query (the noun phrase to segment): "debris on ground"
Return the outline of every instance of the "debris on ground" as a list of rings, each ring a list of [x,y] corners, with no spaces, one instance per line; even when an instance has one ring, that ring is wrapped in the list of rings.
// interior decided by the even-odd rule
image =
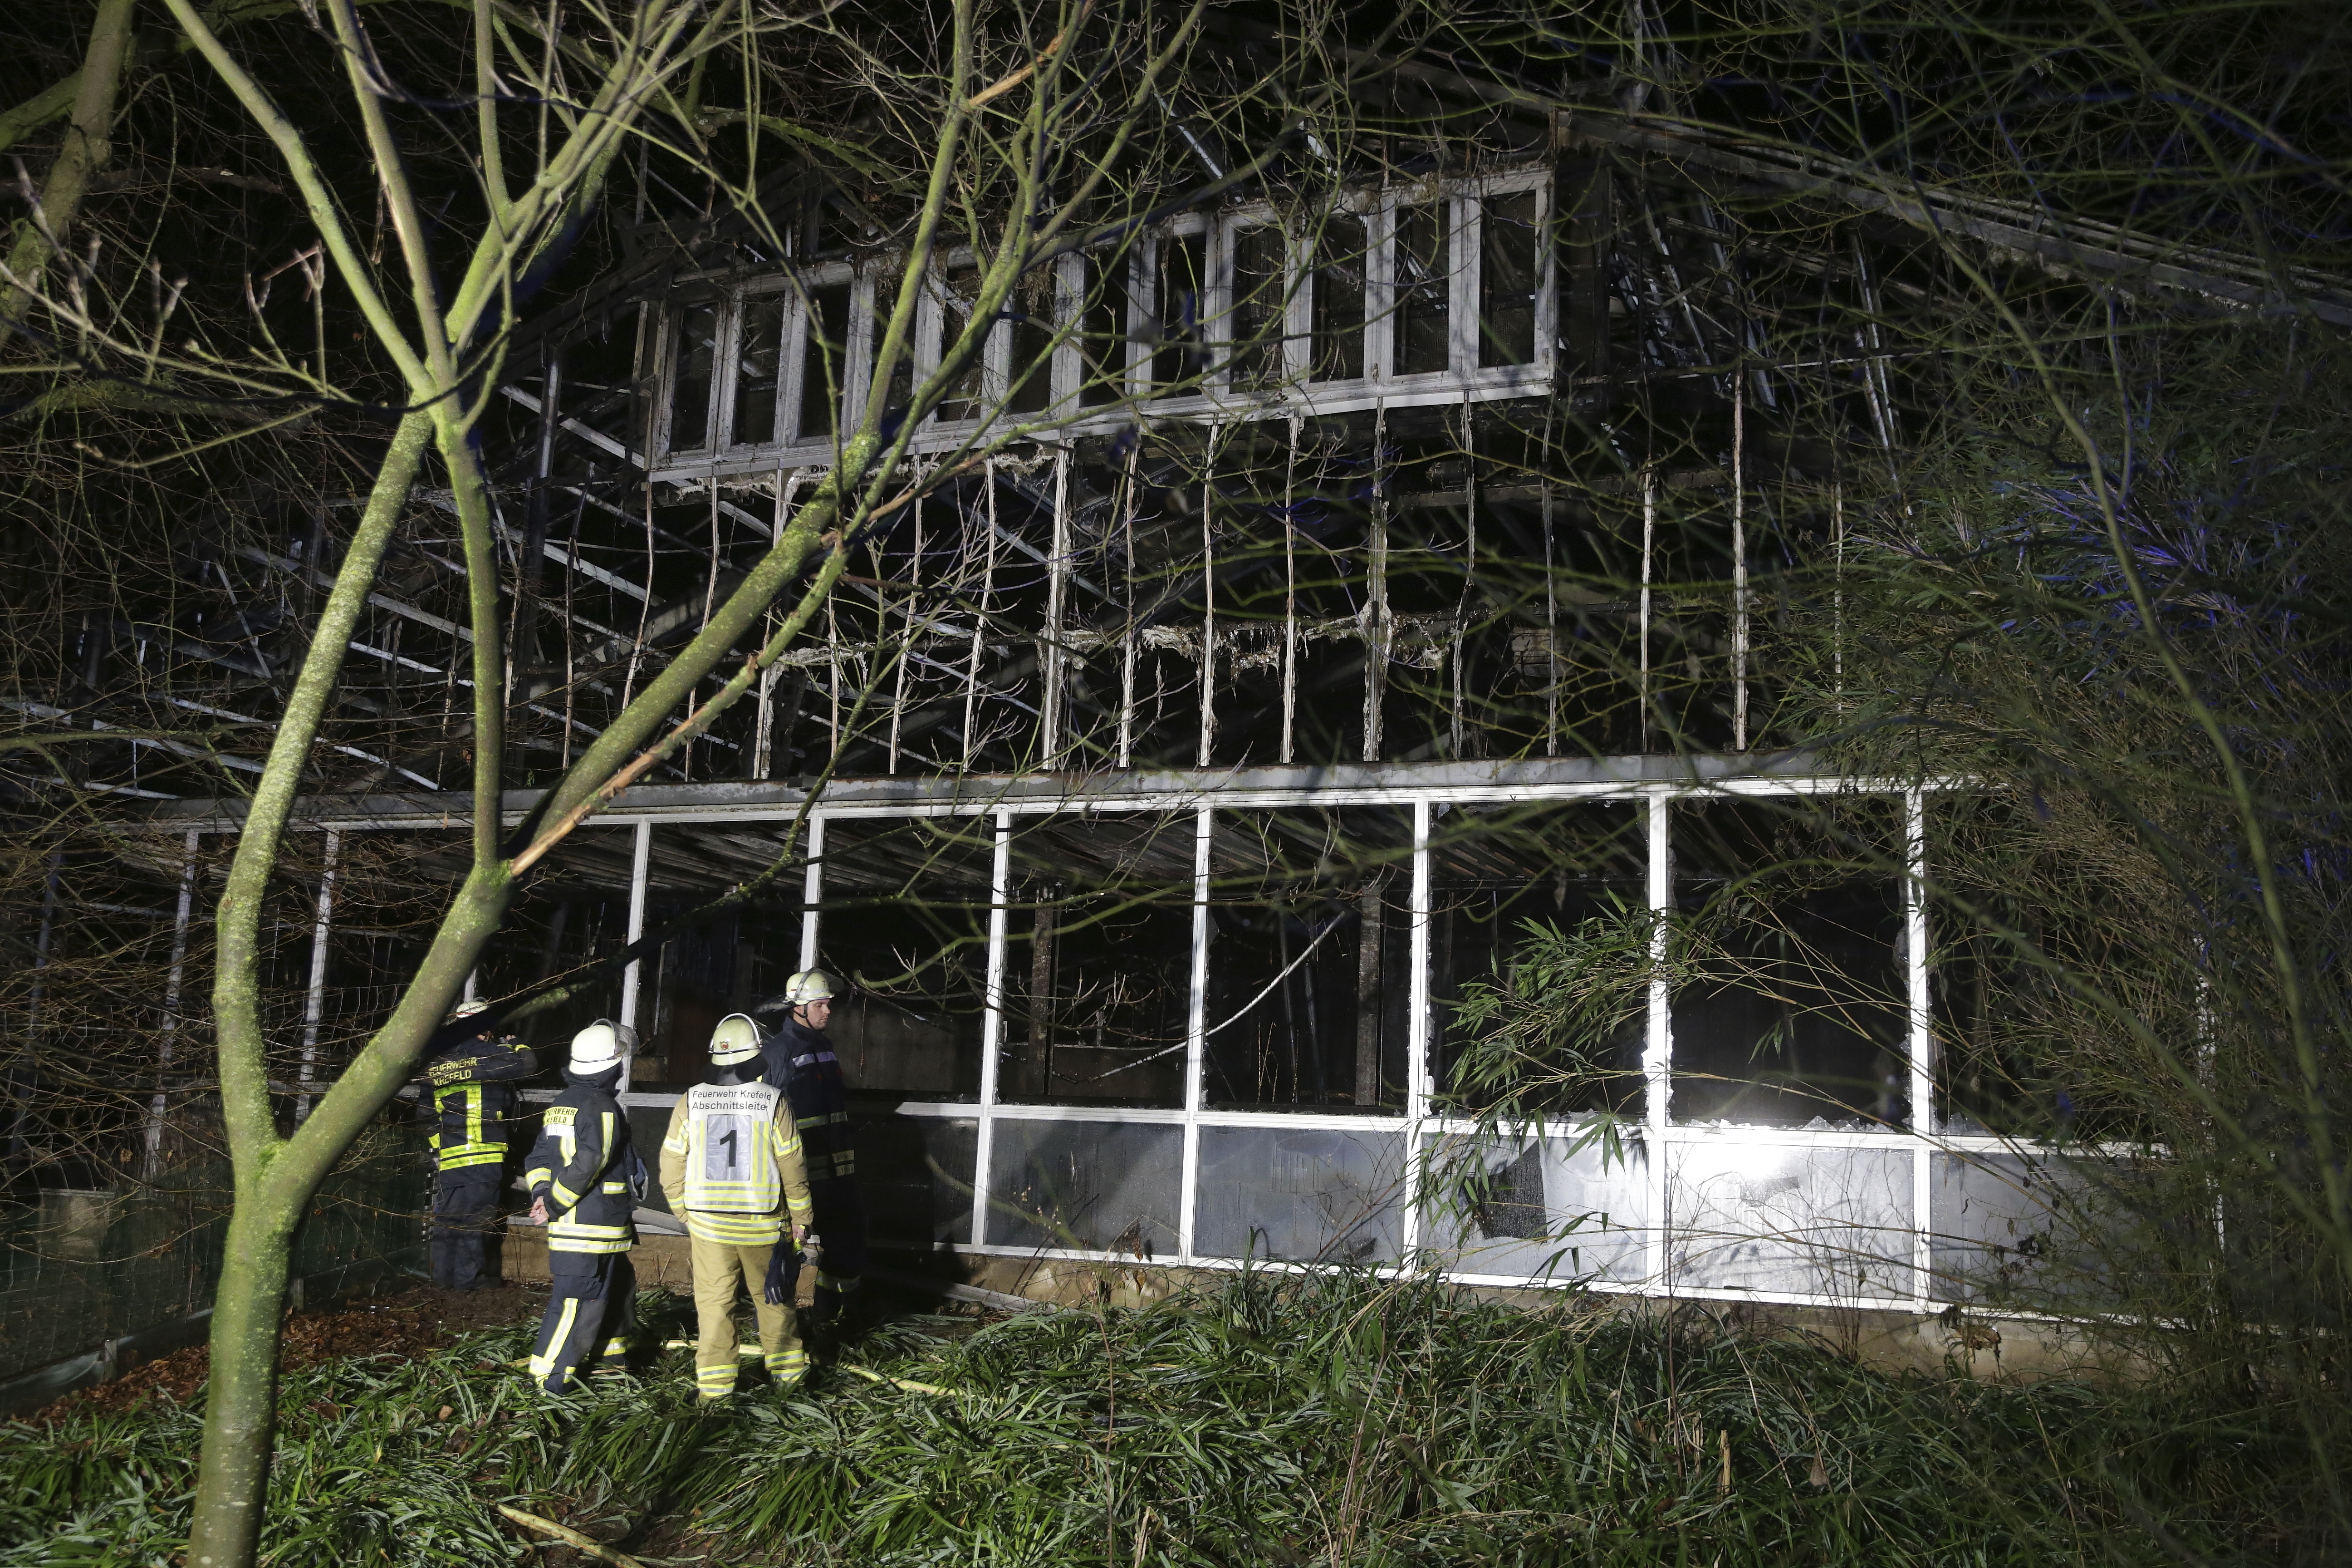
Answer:
[[[543,1291],[511,1285],[486,1290],[455,1291],[417,1283],[378,1295],[332,1302],[316,1310],[289,1314],[281,1343],[280,1373],[349,1356],[388,1354],[414,1357],[441,1347],[475,1330],[508,1325],[541,1310]],[[209,1374],[209,1348],[201,1342],[137,1366],[110,1382],[65,1395],[44,1407],[35,1418],[54,1422],[78,1413],[118,1411],[137,1405],[160,1391],[184,1405],[195,1394]]]

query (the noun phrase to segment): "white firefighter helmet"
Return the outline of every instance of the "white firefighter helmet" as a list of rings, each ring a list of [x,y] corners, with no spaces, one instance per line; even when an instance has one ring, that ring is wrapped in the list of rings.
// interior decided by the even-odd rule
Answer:
[[[709,1060],[715,1065],[730,1066],[742,1062],[756,1055],[760,1047],[761,1033],[754,1020],[746,1014],[736,1013],[723,1017],[715,1027],[709,1047]]]
[[[477,999],[460,1002],[448,1015],[446,1021],[452,1023],[488,1012],[489,1004]]]
[[[798,1006],[820,1001],[829,1001],[835,998],[835,993],[831,978],[823,971],[812,969],[793,973],[786,983],[785,1000],[792,1005]]]
[[[635,1042],[634,1030],[601,1018],[575,1034],[570,1047],[570,1066],[574,1071],[595,1072],[611,1067],[633,1052]]]

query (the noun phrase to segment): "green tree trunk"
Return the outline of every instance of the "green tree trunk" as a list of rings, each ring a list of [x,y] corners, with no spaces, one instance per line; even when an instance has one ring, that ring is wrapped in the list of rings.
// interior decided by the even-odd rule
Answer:
[[[274,1432],[279,1327],[289,1273],[291,1238],[299,1206],[276,1192],[248,1195],[240,1192],[229,1227],[224,1268],[218,1284],[210,1336],[210,1373],[197,1494],[200,1501],[187,1560],[195,1568],[230,1568],[252,1561],[265,1509]]]
[[[288,1277],[293,1224],[356,1128],[330,1143],[324,1126],[290,1140],[279,1136],[268,1086],[265,1036],[260,1018],[261,924],[272,867],[354,626],[420,468],[431,432],[430,416],[412,412],[394,434],[285,709],[215,917],[218,941],[213,998],[217,1026],[223,1126],[236,1175],[236,1196],[224,1272],[215,1293],[205,1436],[189,1562],[209,1568],[241,1568],[251,1562],[263,1508],[274,1423],[276,1342]],[[385,1032],[405,1048],[398,1063],[377,1068],[399,1075],[431,1026],[415,1020],[428,1005],[437,1020],[440,996],[418,998],[415,987]],[[394,1075],[360,1119],[372,1114],[398,1087]],[[350,1122],[352,1093],[337,1100],[338,1122]],[[445,958],[438,942],[426,965]]]

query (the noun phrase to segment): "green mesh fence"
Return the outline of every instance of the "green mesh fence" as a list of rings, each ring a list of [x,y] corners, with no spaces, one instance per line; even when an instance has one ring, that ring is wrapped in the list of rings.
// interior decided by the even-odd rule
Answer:
[[[182,1319],[210,1307],[225,1248],[229,1187],[226,1166],[178,1172],[151,1186],[43,1192],[36,1201],[0,1211],[0,1381],[98,1347],[106,1341]],[[331,1289],[342,1271],[371,1267],[421,1268],[425,1183],[411,1156],[386,1155],[337,1173],[320,1194],[297,1238],[292,1266],[295,1279],[325,1279]]]

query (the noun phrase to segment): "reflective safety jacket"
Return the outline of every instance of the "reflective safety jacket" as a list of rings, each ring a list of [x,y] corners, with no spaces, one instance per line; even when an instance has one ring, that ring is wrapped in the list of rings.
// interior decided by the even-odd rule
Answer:
[[[614,1094],[621,1070],[617,1064],[592,1076],[563,1070],[567,1086],[546,1109],[541,1134],[531,1152],[523,1181],[534,1197],[544,1200],[548,1215],[547,1243],[550,1252],[589,1255],[627,1252],[636,1238],[632,1176],[642,1170],[631,1147],[628,1120]]]
[[[444,1172],[503,1164],[512,1139],[509,1118],[517,1102],[516,1091],[506,1085],[537,1071],[536,1058],[528,1047],[478,1035],[445,1044],[431,1052],[425,1066],[426,1087],[421,1110],[429,1121],[428,1142],[437,1170]]]
[[[671,1207],[696,1237],[730,1245],[757,1246],[779,1240],[788,1210],[791,1222],[807,1226],[812,1210],[800,1140],[793,1126],[789,1105],[772,1085],[757,1081],[698,1084],[678,1098],[661,1149],[660,1181]]]
[[[856,1173],[854,1132],[847,1105],[845,1084],[835,1056],[824,1034],[787,1019],[762,1045],[762,1081],[782,1090],[793,1108],[810,1182],[853,1178]]]

